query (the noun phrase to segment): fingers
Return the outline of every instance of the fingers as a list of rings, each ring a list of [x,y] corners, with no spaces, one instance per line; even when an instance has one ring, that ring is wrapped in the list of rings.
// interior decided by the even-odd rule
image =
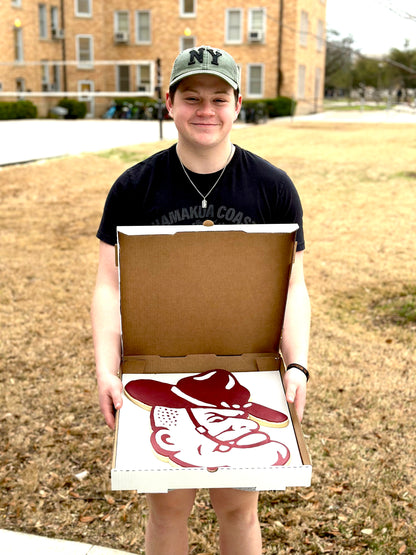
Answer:
[[[100,404],[100,408],[107,425],[113,430],[115,426],[115,412],[121,408],[123,403],[122,394],[122,384],[120,379],[112,375],[108,381],[98,383]]]
[[[293,403],[299,420],[301,422],[303,417],[306,400],[306,378],[300,372],[295,369],[287,371],[284,377],[286,392],[286,399],[288,403]]]

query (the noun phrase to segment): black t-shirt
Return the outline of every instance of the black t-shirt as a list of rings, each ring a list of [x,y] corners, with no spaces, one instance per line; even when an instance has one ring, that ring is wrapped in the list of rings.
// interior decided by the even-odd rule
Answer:
[[[245,224],[296,223],[300,226],[297,235],[297,251],[304,250],[305,246],[304,241],[302,219],[303,214],[300,199],[293,183],[285,172],[256,155],[237,146],[234,154],[217,185],[207,197],[207,208],[202,207],[202,198],[190,182],[181,166],[175,145],[156,154],[128,169],[116,180],[107,197],[101,222],[97,234],[100,240],[113,245],[117,242],[116,233],[116,226],[159,225],[184,225],[201,224],[208,219],[217,224]],[[196,174],[187,170],[190,178],[202,194],[206,195],[222,172],[207,174]]]

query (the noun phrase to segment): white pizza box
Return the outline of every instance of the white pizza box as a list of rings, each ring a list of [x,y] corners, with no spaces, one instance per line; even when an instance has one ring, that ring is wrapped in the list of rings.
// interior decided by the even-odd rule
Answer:
[[[122,343],[122,361],[120,372],[125,390],[123,406],[117,415],[111,480],[113,490],[137,490],[141,492],[165,492],[171,489],[208,487],[212,488],[237,487],[261,490],[277,490],[292,486],[310,486],[312,466],[300,425],[292,406],[286,402],[282,380],[284,365],[279,348],[289,280],[295,252],[297,225],[266,225],[176,226],[118,227],[117,260],[119,272]],[[210,455],[209,441],[218,441],[205,430],[204,445],[198,445],[198,439],[191,440],[191,433],[176,430],[178,441],[185,436],[184,454],[195,449],[202,457],[180,457],[172,446],[173,436],[163,428],[165,421],[161,414],[180,420],[182,427],[189,420],[211,419],[207,426],[194,424],[191,430],[222,426],[218,423],[230,417],[236,428],[247,428],[249,433],[223,432],[214,452],[230,453],[218,459]],[[227,391],[243,395],[246,405],[279,412],[286,416],[285,426],[275,427],[252,418],[251,411],[232,401],[233,407],[220,400],[227,387],[212,388],[212,398],[201,400],[198,393],[190,396],[186,392],[204,372],[211,386],[220,375],[235,385]],[[127,392],[129,382],[144,385],[150,399],[136,399]],[[155,401],[152,396],[154,389],[167,392],[166,397]],[[268,454],[276,446],[279,462]],[[224,440],[228,433],[234,439]]]

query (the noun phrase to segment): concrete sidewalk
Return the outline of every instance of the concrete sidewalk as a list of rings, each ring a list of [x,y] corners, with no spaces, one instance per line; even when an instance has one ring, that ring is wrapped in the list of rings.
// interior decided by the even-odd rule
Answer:
[[[160,141],[159,121],[127,120],[66,120],[38,119],[36,120],[12,120],[0,121],[0,165],[15,164],[55,157],[101,151],[131,145]],[[278,118],[268,121],[266,125],[279,125],[291,122],[366,123],[416,124],[416,109],[402,106],[381,110],[330,110],[312,115]],[[164,139],[177,140],[177,131],[173,121],[164,121],[162,125],[162,134]],[[234,127],[245,126],[241,122]]]
[[[4,530],[0,530],[0,551],[2,555],[17,555],[21,554],[38,555],[127,555],[127,552],[77,542],[46,538],[39,536]]]
[[[80,154],[86,152],[96,152],[124,146],[150,142],[156,142],[160,140],[159,121],[129,120],[66,120],[40,119],[38,120],[10,120],[0,121],[0,165],[14,164],[61,156]],[[162,125],[163,138],[173,140],[177,139],[177,131],[172,121],[164,121]]]

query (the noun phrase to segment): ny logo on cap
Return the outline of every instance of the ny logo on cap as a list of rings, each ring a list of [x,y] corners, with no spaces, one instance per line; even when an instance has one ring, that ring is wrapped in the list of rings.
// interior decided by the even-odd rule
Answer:
[[[195,58],[199,63],[203,64],[204,52],[207,51],[211,56],[211,64],[215,65],[219,65],[218,62],[218,58],[223,55],[220,51],[213,52],[215,51],[209,48],[204,48],[202,47],[197,50],[194,49],[190,51],[190,59],[188,65],[195,65]]]

